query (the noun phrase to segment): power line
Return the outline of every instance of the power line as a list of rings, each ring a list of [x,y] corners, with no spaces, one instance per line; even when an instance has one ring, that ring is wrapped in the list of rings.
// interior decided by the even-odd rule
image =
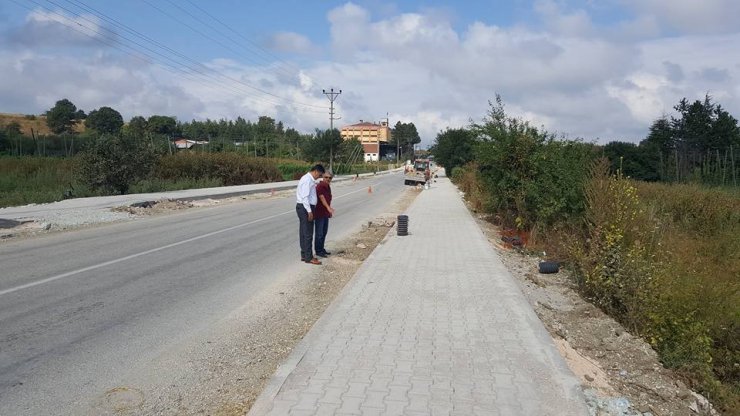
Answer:
[[[120,41],[117,33],[102,26],[98,26],[97,22],[93,22],[89,19],[57,4],[56,5],[69,12],[74,16],[91,23],[103,30],[108,31],[117,37],[112,37],[72,19],[62,14],[48,8],[33,0],[28,0],[54,15],[59,16],[64,20],[54,19],[54,20],[101,43],[105,44],[119,50],[145,62],[149,63],[152,61],[160,64],[162,69],[172,72],[167,67],[188,77],[199,76],[207,81],[214,82],[224,90],[236,95],[252,95],[254,100],[266,102],[276,105],[282,105],[283,103],[267,100],[261,97],[258,99],[252,93],[234,89],[233,86],[226,86],[224,82],[211,76],[204,72],[186,65],[143,45],[124,36],[119,37],[154,53],[167,60],[175,63],[175,65],[160,61],[150,55]],[[210,83],[206,84],[202,79],[192,78],[193,80],[206,86],[213,87]],[[22,5],[14,0],[10,0],[22,7],[32,11],[33,9]],[[180,64],[196,74],[192,74],[180,68]],[[78,28],[84,28],[98,36],[95,36]],[[150,59],[150,62],[143,58],[142,55]],[[300,110],[303,111],[316,112],[312,110]],[[124,50],[122,47],[130,49],[131,51]],[[48,2],[55,4],[51,1]]]
[[[168,17],[199,34],[238,54],[239,52],[227,45],[192,26],[173,16],[172,15],[148,0],[141,0]],[[226,76],[231,81],[240,83],[265,94],[281,99],[292,102],[298,105],[304,105],[302,106],[324,109],[326,107],[301,102],[282,97],[243,82],[237,79]],[[181,10],[184,10],[180,6],[175,4],[168,0],[168,2]],[[249,58],[245,57],[246,60],[259,65],[259,63]],[[193,16],[186,11],[190,16]],[[82,1],[76,0],[74,0],[80,2]]]
[[[257,43],[246,37],[221,20],[211,14],[206,10],[202,8],[192,1],[190,0],[185,0],[190,4],[204,14],[222,26],[226,28],[239,37],[255,47],[266,55],[281,63],[285,64],[287,66],[292,68],[298,72],[302,71],[302,69],[280,58],[274,54],[262,47]],[[235,43],[241,45],[235,41],[230,37],[226,37]]]
[[[169,61],[187,68],[206,77],[212,77],[207,72],[213,72],[218,76],[232,82],[234,82],[247,88],[273,97],[286,102],[313,108],[320,108],[324,109],[325,107],[312,104],[303,103],[280,96],[214,70],[178,52],[119,22],[114,19],[107,16],[86,5],[80,1],[76,2],[87,7],[87,11],[92,10],[94,14],[107,21],[146,41],[154,44],[158,47],[185,60],[193,63],[196,67],[186,65],[149,47],[129,38],[124,35],[120,35],[120,37]],[[45,0],[48,2],[68,12],[74,16],[89,22],[97,26],[97,22],[94,22],[84,16],[57,3],[52,0]],[[277,105],[281,105],[285,103],[259,97],[259,99],[265,102]],[[28,0],[52,13],[57,13],[52,10],[43,6],[35,0]],[[103,26],[98,26],[102,29],[118,36],[117,33]],[[85,28],[93,31],[97,34],[104,36],[96,30],[88,27]],[[115,39],[110,40],[120,43],[130,48],[131,47]],[[247,95],[251,95],[257,97],[254,93],[243,91]],[[82,26],[78,21],[74,23]],[[151,56],[144,54],[155,60]]]
[[[263,91],[243,82],[224,75],[181,53],[121,23],[116,20],[105,15],[80,1],[74,0],[64,0],[70,3],[73,1],[81,5],[76,6],[84,10],[89,11],[104,20],[124,30],[129,33],[155,45],[160,48],[184,60],[192,63],[195,67],[183,65],[187,68],[205,77],[212,77],[208,73],[212,72],[219,76],[264,93]],[[125,36],[121,37],[178,65],[182,65],[182,63],[149,48],[148,47],[130,39]],[[90,21],[82,16],[53,2],[52,0],[47,1],[85,20]],[[283,103],[267,100],[265,102],[279,105]],[[116,35],[119,34],[101,26],[101,28]],[[276,97],[281,98],[273,94],[265,92],[268,94]],[[248,95],[253,95],[253,93],[245,93]],[[90,23],[96,24],[94,21]]]
[[[249,57],[245,57],[233,48],[220,41],[176,17],[159,7],[149,0],[142,0],[156,10],[184,26],[235,53],[249,61],[259,65],[259,63]],[[169,0],[166,0],[171,4],[204,25],[212,27],[178,5]],[[325,107],[311,104],[296,102],[298,104],[316,108],[320,108],[325,109]],[[275,95],[261,90],[260,91],[268,94]],[[285,72],[290,76],[294,74]],[[224,35],[219,32],[223,37],[225,35]]]

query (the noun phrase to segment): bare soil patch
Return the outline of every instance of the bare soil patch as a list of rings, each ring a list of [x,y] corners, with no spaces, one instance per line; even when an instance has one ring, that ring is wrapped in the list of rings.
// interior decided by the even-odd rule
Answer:
[[[509,244],[502,244],[509,236],[483,216],[474,214],[479,225],[519,285],[525,296],[551,335],[561,354],[581,382],[594,415],[693,415],[716,414],[707,400],[689,389],[675,374],[664,368],[651,346],[640,338],[631,334],[617,322],[579,295],[567,270],[562,270],[556,274],[538,274],[539,258]]]

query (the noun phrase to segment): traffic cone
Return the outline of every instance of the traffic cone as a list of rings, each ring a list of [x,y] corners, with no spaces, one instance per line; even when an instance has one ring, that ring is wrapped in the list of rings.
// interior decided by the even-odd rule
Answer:
[[[370,194],[374,191],[372,191],[372,187],[370,185],[368,188],[368,194]]]

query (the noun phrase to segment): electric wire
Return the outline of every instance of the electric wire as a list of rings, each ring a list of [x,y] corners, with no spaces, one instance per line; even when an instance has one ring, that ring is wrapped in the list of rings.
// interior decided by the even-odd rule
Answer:
[[[204,65],[191,59],[176,51],[125,25],[119,22],[115,19],[109,17],[91,7],[80,0],[72,0],[81,8],[94,14],[101,18],[103,18],[113,24],[123,28],[129,32],[149,42],[153,42],[157,44],[161,47],[189,61],[201,66],[205,66]],[[326,110],[326,107],[314,104],[303,103],[295,100],[277,95],[259,88],[235,78],[220,74],[233,82],[236,82],[262,93],[289,102],[304,106]],[[193,27],[182,22],[157,6],[147,0],[142,0],[152,7],[174,20],[189,27],[198,33],[222,45],[227,46],[221,42],[207,35]],[[253,60],[247,59],[252,63],[259,64]],[[49,2],[55,4],[52,0],[46,0]],[[232,47],[228,49],[235,52]],[[70,3],[70,0],[64,0]]]
[[[204,14],[242,39],[264,53],[266,55],[282,63],[286,66],[292,68],[297,72],[302,71],[302,69],[289,62],[282,59],[240,33],[224,22],[211,14],[205,9],[190,0],[185,0],[190,4]],[[229,39],[236,43],[232,37],[226,37]]]
[[[194,74],[186,71],[175,65],[159,61],[150,55],[122,42],[116,37],[112,37],[72,19],[64,15],[46,7],[39,3],[33,0],[27,0],[52,14],[61,17],[61,20],[57,18],[52,18],[56,21],[96,41],[121,51],[147,63],[157,62],[162,69],[172,73],[179,73],[207,87],[213,87],[212,83],[215,81],[217,86],[230,93],[234,94],[252,96],[250,99],[256,102],[263,102],[278,105],[284,105],[284,103],[268,100],[262,97],[256,98],[253,93],[242,90],[238,90],[232,87],[226,85],[221,81],[210,76],[206,73],[187,67],[196,74]],[[121,37],[150,51],[166,59],[181,65],[181,63],[174,61],[170,58],[125,37]],[[86,21],[90,22],[96,26],[106,30],[112,34],[117,35],[117,33],[103,27],[81,15],[70,11],[74,16]],[[33,11],[34,9],[23,5],[15,0],[11,0],[16,4],[28,10]],[[316,111],[297,108],[296,110],[320,113]],[[78,28],[83,28],[90,32],[98,36],[95,36]],[[193,77],[198,75],[200,78]],[[148,60],[141,56],[149,58]],[[122,49],[126,48],[130,50]]]
[[[189,24],[175,17],[149,0],[141,0],[153,8],[171,19],[201,35],[231,51],[237,54],[240,54],[235,49],[215,38],[203,32]],[[294,101],[297,104],[317,108],[326,109],[326,107],[313,104],[310,104]],[[289,100],[287,99],[260,89],[256,87],[252,87],[262,92],[279,98]],[[257,63],[252,59],[248,57],[249,62]],[[174,5],[181,9],[179,5]],[[232,79],[234,81],[239,82],[238,80]],[[173,4],[175,3],[169,2]]]
[[[250,54],[253,54],[271,64],[268,59],[265,59],[264,49],[257,47],[256,49],[247,47],[242,43],[236,41],[233,36],[229,36],[213,25],[207,22],[197,15],[192,13],[188,10],[175,2],[171,0],[165,0],[174,7],[194,20],[202,26],[210,29],[219,35],[224,39],[245,50]],[[282,65],[276,65],[272,67],[288,77],[293,77],[297,74],[288,70]],[[197,30],[174,16],[170,15],[168,16],[180,24],[185,25],[193,30]],[[203,14],[207,15],[213,19],[218,20],[202,8],[190,2]],[[238,56],[256,64],[260,64],[250,56],[240,55]],[[274,56],[274,60],[283,64],[285,62]],[[239,52],[229,47],[228,49],[233,52],[239,54]],[[247,39],[247,42],[251,45],[256,45],[255,43]],[[221,42],[217,42],[222,46],[227,47]],[[143,0],[150,4],[149,0]],[[208,39],[216,40],[210,37]],[[300,72],[299,68],[296,72]],[[196,33],[203,33],[199,31]]]

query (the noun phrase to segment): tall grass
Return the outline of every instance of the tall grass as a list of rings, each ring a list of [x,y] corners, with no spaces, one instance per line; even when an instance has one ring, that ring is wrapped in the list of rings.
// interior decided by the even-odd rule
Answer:
[[[281,160],[250,157],[235,153],[204,153],[184,152],[179,154],[163,156],[159,159],[153,175],[130,185],[129,193],[139,193],[268,182],[284,180],[284,176],[276,165],[279,163],[300,166],[300,162],[289,160]],[[83,197],[101,194],[92,191],[78,181],[79,157],[64,158],[23,156],[19,157],[1,156],[0,161],[0,207],[14,206],[32,203],[42,203],[58,201],[68,197]],[[308,170],[308,165],[303,165],[300,170],[304,172]]]
[[[586,222],[588,229],[586,243],[574,245],[573,257],[576,275],[585,294],[606,311],[651,343],[665,365],[683,375],[729,413],[740,409],[740,264],[740,198],[724,191],[703,188],[697,185],[674,185],[638,182],[616,175],[609,175],[605,165],[595,167],[585,186],[587,199]]]
[[[199,153],[184,152],[173,155],[162,156],[155,169],[155,177],[160,179],[173,181],[187,178],[192,179],[219,179],[225,186],[278,181],[283,181],[283,175],[271,160],[251,157],[235,153]]]
[[[74,176],[75,159],[28,157],[0,157],[0,207],[51,202],[63,199],[66,191],[76,190],[82,192],[77,185]]]
[[[523,219],[530,233],[539,227],[539,247],[556,254],[569,265],[583,295],[635,333],[643,337],[654,347],[665,366],[683,376],[694,387],[706,395],[726,414],[736,415],[740,406],[740,272],[740,192],[720,189],[711,189],[695,185],[674,185],[633,181],[618,174],[610,175],[608,165],[603,162],[595,164],[589,174],[580,179],[583,210],[579,217],[566,217],[558,222],[544,222],[538,209],[516,211],[517,215],[529,215]],[[505,215],[511,216],[511,206],[496,204],[494,190],[485,179],[485,172],[474,162],[461,169],[454,169],[451,176],[476,210],[486,210],[494,214],[508,227],[518,224],[505,221]],[[526,180],[553,183],[551,179],[540,179],[538,175],[531,175]],[[510,181],[511,186],[522,186],[523,181]],[[517,194],[520,190],[510,189],[510,194]],[[560,188],[556,186],[552,189],[555,195]],[[534,224],[550,224],[543,228]]]

